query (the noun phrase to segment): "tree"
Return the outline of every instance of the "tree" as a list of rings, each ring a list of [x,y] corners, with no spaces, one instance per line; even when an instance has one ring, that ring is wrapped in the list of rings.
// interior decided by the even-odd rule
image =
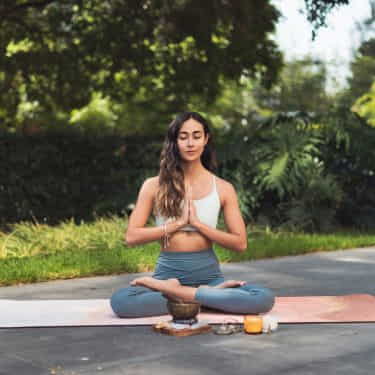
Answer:
[[[307,57],[285,63],[278,80],[271,90],[265,90],[261,85],[255,86],[254,91],[255,96],[258,100],[261,107],[266,108],[272,111],[293,112],[299,111],[310,112],[317,114],[325,112],[329,106],[330,101],[325,89],[326,83],[326,68],[323,62],[311,58]]]
[[[355,99],[361,96],[370,89],[372,84],[375,79],[375,38],[366,41],[362,43],[358,50],[354,60],[351,64],[351,78],[349,79],[350,93],[351,98]]]
[[[274,30],[279,11],[267,1],[257,0],[251,2],[232,0],[228,2],[188,0],[182,1],[150,0],[136,1],[126,0],[106,1],[92,0],[82,1],[68,0],[63,3],[55,1],[24,2],[7,0],[0,10],[1,21],[0,46],[4,52],[0,58],[0,69],[3,73],[3,88],[7,91],[14,86],[26,85],[28,100],[36,100],[51,111],[57,108],[69,109],[86,104],[94,91],[101,91],[118,100],[128,99],[137,95],[146,96],[150,93],[169,102],[172,107],[182,106],[192,93],[199,93],[210,102],[220,90],[219,76],[235,79],[244,73],[252,77],[257,73],[261,75],[265,85],[269,85],[275,80],[282,57],[270,35]]]
[[[352,108],[352,110],[358,114],[360,116],[366,119],[368,124],[374,127],[375,127],[375,80],[368,93],[366,93],[357,100]]]
[[[166,114],[183,108],[191,95],[199,95],[208,103],[213,102],[221,88],[221,78],[237,80],[242,76],[253,77],[260,74],[264,86],[269,87],[276,79],[281,63],[281,53],[270,36],[274,31],[279,14],[269,0],[209,0],[202,2],[198,0],[114,0],[110,1],[88,0],[67,0],[63,2],[56,0],[3,0],[0,5],[0,74],[0,84],[7,97],[0,100],[0,115],[3,120],[13,121],[20,102],[31,102],[50,112],[66,111],[86,105],[94,93],[99,91],[117,101],[126,101],[136,97],[144,104],[161,100],[165,103],[160,110]],[[305,0],[308,18],[316,28],[323,24],[327,12],[336,5],[348,4],[348,0]]]
[[[326,18],[330,11],[335,7],[349,4],[349,0],[304,0],[307,12],[307,18],[313,26],[312,35],[313,39],[315,38],[317,30],[321,27],[326,25]]]

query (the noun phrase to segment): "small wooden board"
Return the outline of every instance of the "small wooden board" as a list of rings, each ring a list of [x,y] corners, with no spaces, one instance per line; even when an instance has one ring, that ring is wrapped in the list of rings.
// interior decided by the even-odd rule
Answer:
[[[189,328],[177,329],[171,326],[171,322],[163,322],[153,325],[153,329],[158,332],[174,336],[188,336],[193,335],[210,332],[213,328],[211,326],[207,324],[203,324],[198,327],[194,328]]]

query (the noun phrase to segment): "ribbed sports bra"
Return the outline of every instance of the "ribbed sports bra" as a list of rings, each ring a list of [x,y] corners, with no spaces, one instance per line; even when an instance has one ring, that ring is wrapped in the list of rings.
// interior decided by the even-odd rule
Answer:
[[[197,200],[192,200],[195,205],[197,215],[200,221],[205,224],[214,228],[216,228],[220,211],[220,199],[217,191],[216,182],[215,176],[213,174],[213,189],[209,194],[202,198]],[[163,216],[155,215],[155,220],[156,226],[160,226],[171,221],[176,220],[176,218],[169,218],[166,220]],[[181,228],[178,230],[187,231],[197,231],[197,228],[189,224]]]

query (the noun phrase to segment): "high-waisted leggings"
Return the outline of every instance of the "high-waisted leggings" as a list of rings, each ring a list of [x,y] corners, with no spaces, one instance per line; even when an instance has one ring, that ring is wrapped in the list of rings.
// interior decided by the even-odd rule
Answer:
[[[162,251],[159,256],[153,277],[157,279],[164,280],[171,278],[177,278],[182,285],[197,287],[195,298],[204,307],[231,313],[254,314],[269,312],[274,304],[274,295],[270,289],[249,282],[240,286],[225,288],[209,288],[201,285],[215,286],[225,281],[216,255],[211,248],[196,252],[192,251],[187,252],[167,251]],[[160,292],[141,286],[128,286],[118,290],[112,295],[110,302],[113,312],[120,317],[143,317],[168,314],[166,297]]]

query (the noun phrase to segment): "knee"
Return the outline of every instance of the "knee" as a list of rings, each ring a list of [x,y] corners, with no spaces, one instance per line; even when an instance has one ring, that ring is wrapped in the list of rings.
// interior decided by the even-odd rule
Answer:
[[[130,306],[131,302],[129,301],[130,299],[129,292],[128,294],[127,288],[117,290],[111,297],[110,300],[110,304],[113,311],[117,316],[121,318],[130,317],[131,315],[130,311]]]
[[[262,288],[261,293],[261,300],[259,308],[260,309],[259,313],[265,313],[270,311],[273,307],[275,303],[275,295],[270,289],[266,288]]]
[[[244,289],[248,291],[251,297],[255,297],[256,303],[254,304],[253,298],[250,298],[250,303],[254,309],[253,313],[264,313],[268,312],[273,308],[275,301],[275,294],[269,289],[261,286],[245,284]]]

